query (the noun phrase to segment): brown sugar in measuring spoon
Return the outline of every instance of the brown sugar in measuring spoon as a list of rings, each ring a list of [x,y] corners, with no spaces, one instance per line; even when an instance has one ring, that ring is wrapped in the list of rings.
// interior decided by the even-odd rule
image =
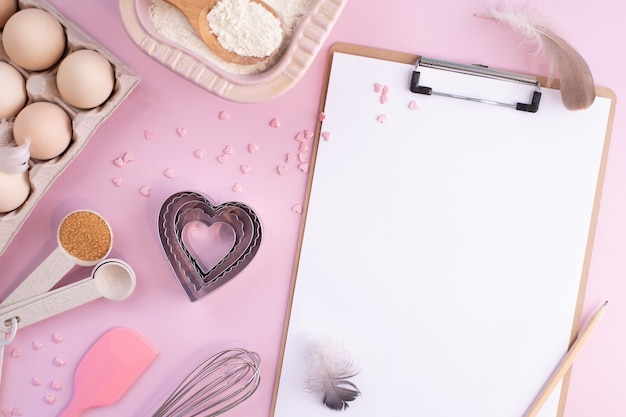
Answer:
[[[268,56],[260,57],[240,55],[223,47],[219,42],[217,37],[211,30],[207,17],[212,8],[221,0],[165,0],[169,3],[176,7],[186,16],[194,30],[200,38],[215,54],[226,62],[243,65],[250,65],[258,63],[267,59],[274,55],[278,49]],[[273,15],[280,21],[280,17],[274,9],[261,0],[250,0],[251,2],[259,4]]]

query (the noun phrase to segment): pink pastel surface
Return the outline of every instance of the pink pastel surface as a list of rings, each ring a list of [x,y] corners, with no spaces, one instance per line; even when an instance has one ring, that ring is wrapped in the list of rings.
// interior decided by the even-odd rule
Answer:
[[[289,92],[267,103],[235,104],[210,94],[161,66],[139,50],[126,34],[119,16],[117,1],[53,0],[52,4],[105,46],[141,76],[142,81],[116,112],[100,127],[79,156],[55,182],[0,259],[0,297],[5,297],[54,248],[57,223],[71,210],[85,208],[99,211],[110,222],[115,237],[112,255],[126,260],[135,270],[138,281],[134,295],[118,304],[101,300],[19,331],[16,340],[6,349],[0,399],[0,413],[37,417],[55,416],[70,399],[74,369],[90,345],[107,330],[120,326],[131,327],[161,352],[139,380],[116,405],[90,411],[90,416],[149,416],[192,366],[222,347],[244,347],[261,355],[262,383],[252,398],[229,412],[232,417],[269,416],[300,226],[309,165],[296,157],[287,162],[286,155],[310,154],[312,148],[299,146],[313,141],[301,132],[314,130],[319,117],[319,103],[329,45],[342,41],[525,72],[546,74],[545,66],[533,62],[514,37],[494,23],[473,17],[474,12],[484,11],[488,2],[474,0],[426,1],[398,1],[350,0],[329,38],[303,79]],[[618,103],[584,308],[584,319],[604,298],[610,301],[608,312],[574,365],[565,417],[623,416],[626,409],[626,205],[626,116]],[[171,194],[184,190],[200,191],[215,202],[242,201],[255,209],[263,224],[264,240],[255,259],[237,278],[199,302],[191,303],[174,277],[159,242],[156,221],[161,203]],[[614,0],[552,0],[539,3],[555,27],[588,59],[597,84],[613,88],[619,99],[626,96],[626,78],[622,77],[626,56],[622,43],[626,36],[623,20],[626,7]],[[87,277],[89,270],[75,269],[66,280]]]

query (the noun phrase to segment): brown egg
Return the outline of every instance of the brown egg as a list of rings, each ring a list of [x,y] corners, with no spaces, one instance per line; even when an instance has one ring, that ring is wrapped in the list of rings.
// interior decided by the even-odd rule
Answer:
[[[13,128],[13,134],[15,141],[18,145],[24,144],[27,138],[31,138],[30,151],[31,158],[41,160],[49,160],[61,154],[68,146],[72,137],[72,126],[70,118],[64,110],[59,106],[53,103],[47,102],[36,102],[28,105],[18,113],[14,121]]]
[[[30,185],[28,171],[15,174],[8,174],[0,170],[0,213],[5,213],[16,209],[23,204],[30,194],[31,187]]]
[[[18,9],[17,0],[2,0],[0,3],[0,29],[2,29],[6,23],[6,22]]]
[[[14,117],[25,105],[27,97],[24,77],[20,72],[8,63],[0,61],[0,91],[2,92],[0,95],[0,119],[8,119]]]
[[[58,68],[56,79],[57,87],[62,98],[70,105],[83,109],[90,109],[98,106],[104,102],[110,96],[114,86],[115,81],[115,77],[112,66],[108,60],[98,52],[87,49],[75,51],[64,58]]]
[[[65,50],[66,40],[64,29],[57,19],[47,12],[36,8],[27,8],[19,11],[11,16],[5,24],[2,36],[2,43],[8,57],[17,65],[27,70],[38,71],[49,68],[59,60]]]

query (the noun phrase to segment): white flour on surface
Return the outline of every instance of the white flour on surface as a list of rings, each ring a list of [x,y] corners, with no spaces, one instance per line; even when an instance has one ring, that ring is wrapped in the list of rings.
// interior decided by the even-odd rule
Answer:
[[[222,47],[241,56],[250,57],[266,57],[279,48],[282,40],[282,32],[280,20],[260,4],[249,0],[219,0],[206,16],[210,29],[216,36]]]
[[[247,75],[263,72],[272,66],[278,59],[289,43],[293,31],[299,20],[308,10],[311,0],[266,0],[265,2],[275,10],[281,18],[285,40],[281,46],[281,50],[271,58],[256,64],[248,65],[239,65],[226,62],[208,48],[195,32],[184,14],[174,6],[163,0],[152,0],[149,6],[149,15],[153,24],[161,36],[170,42],[186,49],[223,70],[232,74]]]

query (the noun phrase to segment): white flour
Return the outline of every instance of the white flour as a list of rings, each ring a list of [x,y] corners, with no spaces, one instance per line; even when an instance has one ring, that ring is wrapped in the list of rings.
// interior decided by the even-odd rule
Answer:
[[[222,47],[239,55],[247,57],[267,57],[280,46],[282,39],[282,31],[279,19],[258,3],[248,0],[219,0],[207,15],[207,20],[212,31],[216,36]]]
[[[271,58],[260,63],[251,65],[239,65],[226,62],[212,52],[196,34],[184,14],[175,7],[163,0],[152,0],[149,9],[149,16],[154,26],[162,37],[171,42],[190,51],[226,72],[243,75],[253,74],[262,72],[271,67],[278,59],[289,43],[293,30],[296,26],[301,16],[305,14],[310,6],[311,0],[266,0],[265,2],[279,14],[283,25],[284,41],[280,48],[280,52]]]

